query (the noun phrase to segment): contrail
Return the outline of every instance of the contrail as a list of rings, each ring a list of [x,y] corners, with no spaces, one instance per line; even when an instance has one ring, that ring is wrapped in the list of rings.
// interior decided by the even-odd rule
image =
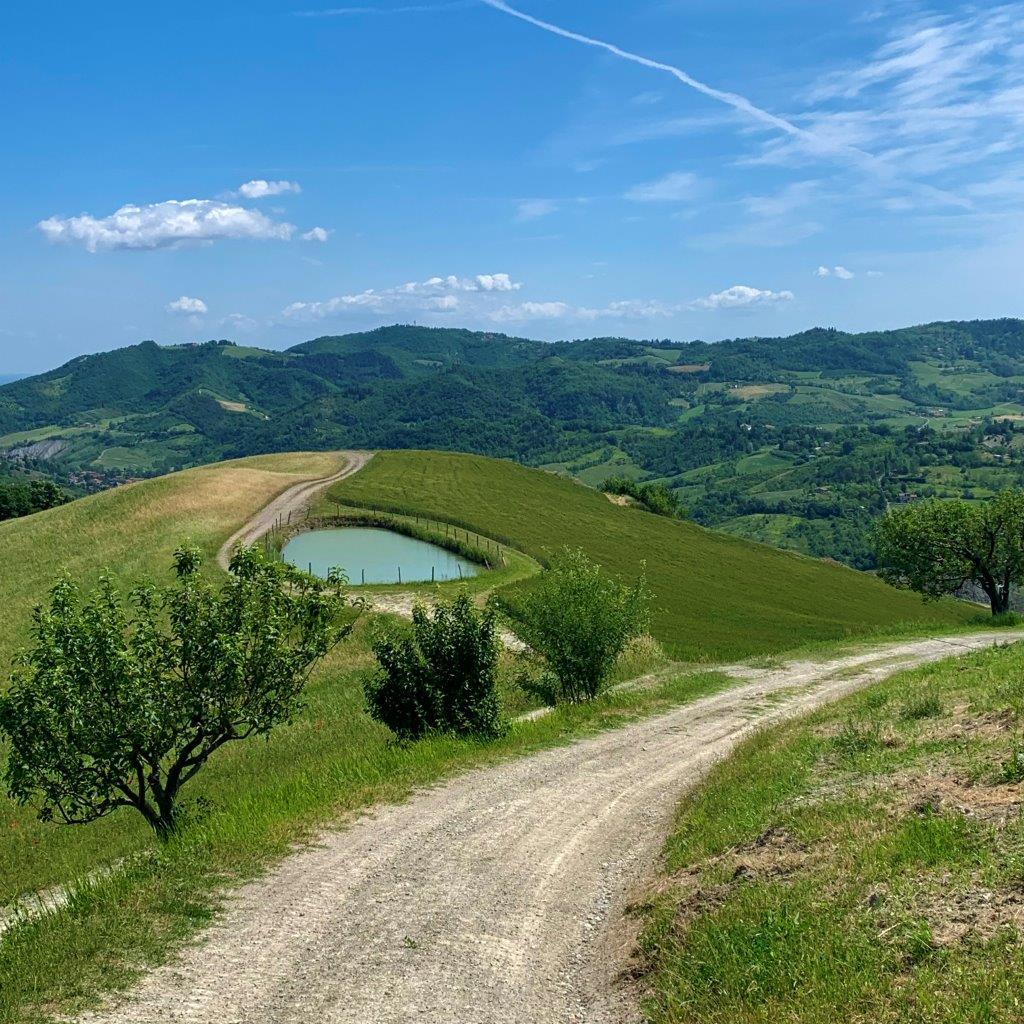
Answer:
[[[615,45],[562,28],[509,6],[504,0],[482,0],[486,5],[558,36],[609,52],[616,56],[652,69],[668,73],[684,84],[702,94],[730,106],[752,118],[792,136],[797,136],[820,144],[813,134],[787,120],[757,106],[741,95],[718,89],[694,78],[681,69],[620,48]]]

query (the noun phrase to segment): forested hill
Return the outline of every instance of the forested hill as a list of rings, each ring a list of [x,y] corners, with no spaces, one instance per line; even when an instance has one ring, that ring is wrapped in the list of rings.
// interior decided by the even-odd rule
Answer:
[[[785,338],[746,338],[711,344],[601,338],[551,344],[497,334],[406,326],[313,340],[280,353],[218,341],[165,348],[149,342],[103,354],[80,357],[55,370],[0,387],[0,449],[66,482],[97,485],[228,457],[280,450],[345,447],[454,449],[515,458],[598,482],[613,474],[663,481],[676,490],[695,518],[749,536],[866,565],[865,526],[885,503],[938,492],[980,496],[1021,478],[1018,424],[1024,419],[1024,321],[947,322],[861,335],[820,328]]]

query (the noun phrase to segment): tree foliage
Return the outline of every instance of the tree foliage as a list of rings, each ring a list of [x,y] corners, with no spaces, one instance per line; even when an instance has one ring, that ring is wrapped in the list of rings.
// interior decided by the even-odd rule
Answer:
[[[672,518],[683,516],[684,512],[678,494],[663,483],[642,483],[627,477],[614,476],[608,478],[601,487],[605,493],[630,496],[652,513]]]
[[[38,802],[40,818],[73,824],[93,821],[120,807],[135,807],[163,839],[175,828],[180,791],[224,744],[267,732],[295,716],[310,669],[352,629],[352,616],[346,613],[342,576],[317,581],[250,548],[235,551],[228,580],[217,590],[201,575],[199,551],[183,547],[175,556],[176,582],[170,587],[140,586],[123,599],[111,574],[103,575],[96,590],[83,599],[72,580],[62,576],[51,589],[49,605],[35,610],[32,647],[20,658],[9,691],[0,698],[0,727],[11,743],[4,777],[13,797],[23,804]]]
[[[891,509],[880,521],[876,530],[877,555],[883,577],[891,582],[909,587],[932,599],[953,593],[968,583],[974,583],[988,595],[993,615],[1007,612],[1012,588],[1024,581],[1024,491],[1010,488],[989,501],[976,503],[959,500],[929,500]]]
[[[555,682],[555,692],[561,700],[576,702],[595,697],[602,689],[618,657],[630,641],[645,632],[649,619],[649,594],[643,574],[631,587],[607,575],[580,550],[566,548],[555,555],[534,586],[508,608],[516,634],[544,659]]]
[[[70,496],[52,481],[43,479],[23,479],[15,477],[0,477],[0,521],[27,515],[66,503]]]
[[[414,609],[411,629],[384,629],[373,639],[373,648],[381,669],[367,681],[365,691],[371,715],[403,739],[416,739],[431,731],[453,732],[458,734],[493,735],[500,731],[499,704],[495,687],[499,655],[494,612],[477,610],[465,592],[451,602],[441,602],[431,611],[420,605]]]

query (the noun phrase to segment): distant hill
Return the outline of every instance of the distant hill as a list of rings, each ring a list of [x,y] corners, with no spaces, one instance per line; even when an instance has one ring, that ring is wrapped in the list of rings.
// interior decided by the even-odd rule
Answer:
[[[13,382],[28,376],[28,374],[0,374],[0,385],[1,385]]]
[[[346,336],[317,338],[280,353],[219,341],[163,348],[150,341],[108,353],[78,357],[58,369],[0,386],[0,450],[88,487],[258,452],[349,447],[448,449],[512,458],[597,484],[612,474],[662,481],[677,491],[696,520],[756,539],[870,567],[867,530],[885,504],[938,493],[982,497],[1024,477],[1024,321],[944,322],[862,335],[818,328],[785,338],[743,338],[713,344],[600,338],[550,344],[498,334],[400,325]]]

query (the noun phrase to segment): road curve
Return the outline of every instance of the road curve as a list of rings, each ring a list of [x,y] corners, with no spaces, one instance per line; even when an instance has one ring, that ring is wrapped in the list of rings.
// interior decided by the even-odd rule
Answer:
[[[383,807],[292,857],[231,896],[224,915],[200,940],[107,1009],[85,1018],[94,1024],[177,1022],[181,1024],[396,1024],[414,1021],[429,1024],[619,1024],[636,1019],[628,994],[612,983],[631,944],[621,925],[628,895],[652,871],[680,795],[754,728],[808,711],[899,670],[1020,638],[1020,634],[992,633],[891,644],[824,662],[795,662],[776,669],[729,668],[738,681],[732,688],[664,714],[557,749],[466,774],[398,805]]]
[[[336,453],[345,460],[345,467],[338,472],[327,477],[301,481],[291,486],[275,498],[226,541],[218,553],[218,564],[226,571],[236,544],[250,545],[270,530],[279,519],[287,520],[288,514],[303,510],[316,494],[335,483],[361,470],[373,456],[373,452],[355,451],[342,451]]]

